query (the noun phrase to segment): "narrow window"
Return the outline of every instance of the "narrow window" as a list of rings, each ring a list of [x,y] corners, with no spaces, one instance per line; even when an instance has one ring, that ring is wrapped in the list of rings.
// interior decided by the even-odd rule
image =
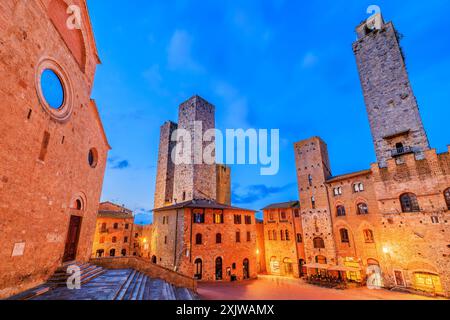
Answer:
[[[346,229],[340,229],[341,242],[344,243],[348,243],[350,242],[349,237],[348,230]]]
[[[319,249],[323,249],[325,248],[325,244],[323,239],[318,237],[316,239],[315,237],[313,241],[314,247],[314,248]]]
[[[126,249],[122,249],[121,254],[124,258],[127,254],[127,253]]]
[[[216,236],[216,244],[221,244],[222,242],[222,235],[221,233],[217,233]]]
[[[112,237],[112,243],[117,243],[117,237]]]
[[[285,237],[286,241],[290,241],[290,234],[288,230],[286,230],[285,233]]]
[[[236,242],[238,243],[242,242],[241,241],[240,237],[241,235],[240,231],[237,231],[236,234]]]
[[[339,206],[336,208],[337,214],[337,216],[340,217],[346,216],[346,214],[345,207],[343,206]]]
[[[269,240],[273,240],[272,235],[272,231],[269,230],[268,233],[268,238]]]
[[[448,210],[450,210],[450,188],[446,190],[445,189],[444,196],[445,200]]]
[[[45,161],[46,156],[49,143],[50,138],[50,134],[46,131],[45,130],[43,137],[40,153],[39,158],[39,160],[44,161]]]
[[[251,233],[249,232],[247,232],[247,242],[250,242],[251,240]]]
[[[439,217],[435,216],[432,216],[431,219],[432,223],[435,224],[439,224],[440,222]]]
[[[202,243],[202,234],[197,234],[196,237],[196,245],[201,245]]]
[[[111,257],[115,257],[115,251],[116,253],[115,249],[111,249],[110,251],[110,255]]]
[[[308,180],[309,186],[313,186],[313,179],[311,174],[308,175]]]
[[[282,229],[280,232],[280,237],[281,241],[284,241],[285,239],[284,232]]]
[[[185,201],[186,199],[186,192],[183,192],[182,196],[182,200]]]
[[[119,226],[118,223],[114,223],[114,227],[113,225],[114,229],[118,229]]]
[[[29,109],[28,116],[27,114],[27,119],[30,120],[32,115],[32,109]]]
[[[302,236],[299,232],[297,235],[297,241],[298,243],[302,243]]]
[[[316,201],[314,196],[312,196],[311,199],[311,203],[312,209],[316,209]]]
[[[128,237],[124,237],[124,243],[128,243]]]

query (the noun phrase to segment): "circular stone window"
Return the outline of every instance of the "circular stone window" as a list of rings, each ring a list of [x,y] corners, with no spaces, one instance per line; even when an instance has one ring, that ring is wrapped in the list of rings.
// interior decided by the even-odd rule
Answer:
[[[54,119],[60,121],[65,121],[70,117],[72,110],[72,88],[69,81],[69,78],[63,68],[52,59],[44,59],[39,63],[36,75],[36,86],[39,99],[40,102],[45,111]]]
[[[49,106],[54,109],[59,109],[63,106],[64,100],[64,95],[65,95],[63,86],[60,79],[54,71],[50,69],[43,70],[41,77],[41,87],[44,98]]]
[[[96,149],[94,148],[93,148],[89,150],[88,157],[88,162],[91,168],[95,168],[97,166],[98,158],[98,153]]]

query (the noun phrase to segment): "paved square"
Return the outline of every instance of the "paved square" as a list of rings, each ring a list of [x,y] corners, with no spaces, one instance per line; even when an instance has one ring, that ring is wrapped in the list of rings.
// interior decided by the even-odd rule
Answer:
[[[240,283],[199,283],[198,292],[201,300],[433,300],[434,298],[385,290],[371,290],[367,288],[362,288],[343,290],[328,289],[310,285],[298,279],[293,279],[268,276],[263,276],[258,279]]]

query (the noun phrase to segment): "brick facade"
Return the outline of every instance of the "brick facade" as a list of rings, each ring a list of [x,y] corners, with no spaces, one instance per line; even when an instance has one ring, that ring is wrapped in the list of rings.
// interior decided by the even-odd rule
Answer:
[[[62,0],[24,1],[5,0],[0,2],[0,137],[0,210],[1,248],[0,297],[6,297],[34,286],[48,279],[68,256],[66,246],[70,221],[75,235],[79,235],[78,246],[73,243],[70,250],[76,260],[83,262],[90,259],[98,206],[109,147],[95,103],[90,97],[96,66],[99,62],[85,1],[74,1],[82,8],[82,29],[64,30],[68,16],[66,12],[67,6]],[[59,110],[51,108],[43,96],[41,85],[41,72],[49,68],[57,74],[64,89],[65,99]]]
[[[254,212],[206,201],[192,201],[156,210],[154,216],[152,247],[153,261],[166,268],[178,271],[184,275],[196,277],[202,281],[231,281],[235,276],[235,280],[242,280],[246,278],[255,278],[257,273],[257,236]],[[244,262],[248,262],[248,274],[244,272]],[[222,266],[216,269],[216,264]],[[216,270],[221,270],[217,274]]]

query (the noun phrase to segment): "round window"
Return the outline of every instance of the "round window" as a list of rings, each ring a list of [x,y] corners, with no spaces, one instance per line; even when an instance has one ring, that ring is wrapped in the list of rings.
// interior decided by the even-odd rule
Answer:
[[[36,88],[40,103],[44,110],[54,119],[61,122],[67,121],[70,117],[72,112],[73,98],[73,92],[70,78],[64,68],[53,59],[49,58],[43,58],[38,64],[35,80]]]
[[[97,150],[93,148],[94,149],[89,150],[88,157],[88,162],[91,167],[94,168],[97,166],[98,156]]]
[[[41,78],[41,87],[44,98],[49,106],[54,109],[59,109],[63,106],[64,100],[64,89],[61,81],[57,74],[53,70],[49,69],[45,69],[42,73]]]

